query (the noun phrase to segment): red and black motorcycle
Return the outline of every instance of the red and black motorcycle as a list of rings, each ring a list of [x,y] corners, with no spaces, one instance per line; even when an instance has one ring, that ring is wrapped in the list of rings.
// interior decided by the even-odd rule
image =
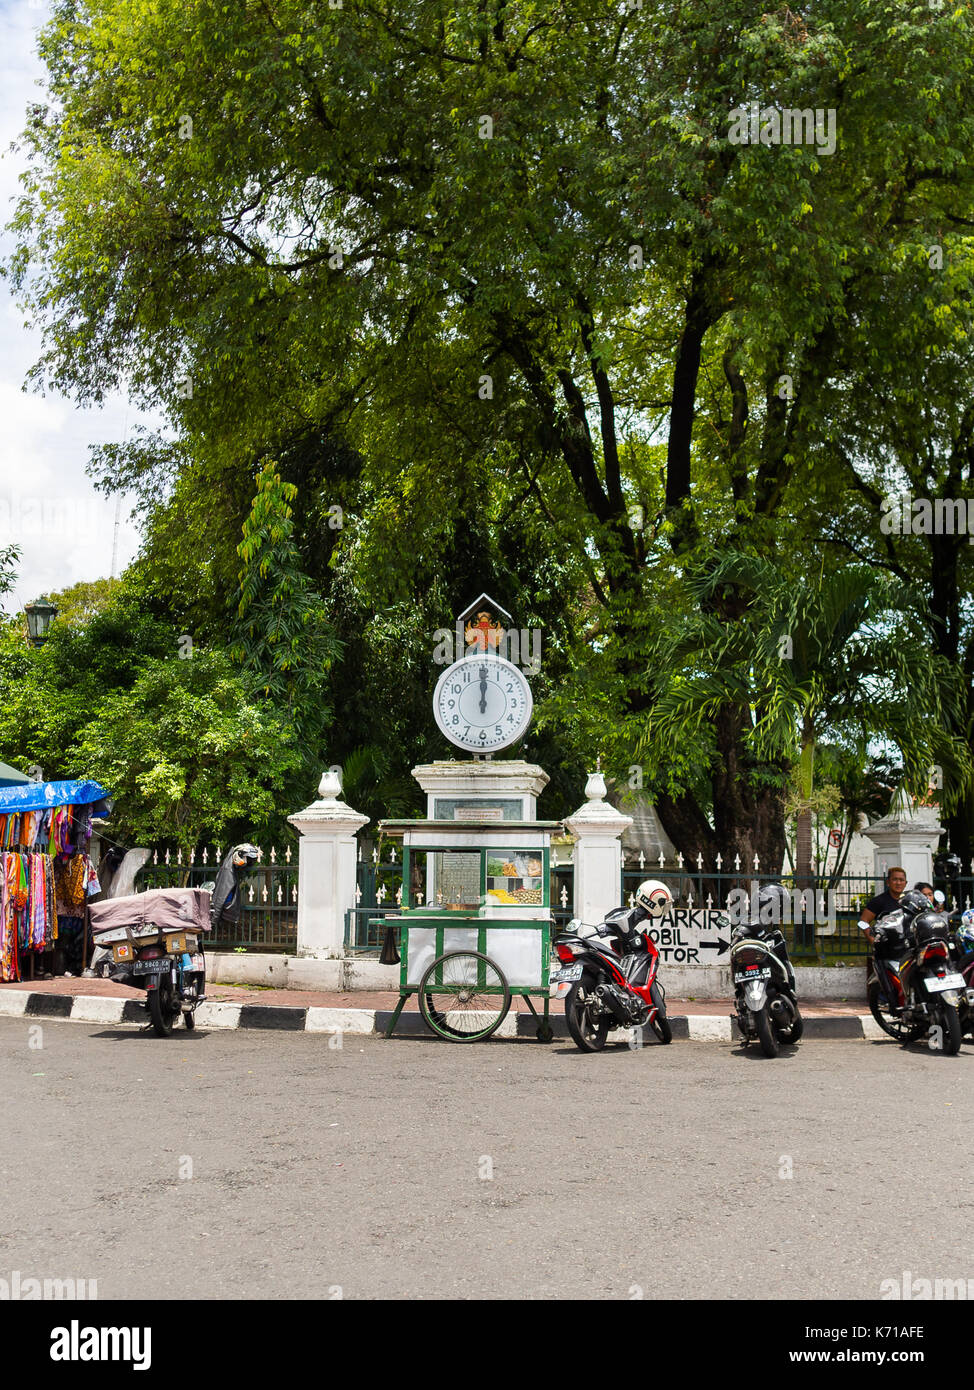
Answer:
[[[967,980],[951,959],[948,921],[932,909],[913,914],[907,904],[905,909],[899,909],[880,918],[873,928],[874,948],[867,967],[867,998],[872,1016],[887,1034],[906,1044],[927,1035],[938,1040],[937,1048],[949,1056],[958,1053],[963,1035],[959,1009],[967,1002]]]
[[[639,1029],[649,1023],[660,1043],[669,1044],[673,1034],[665,1011],[665,993],[658,979],[659,951],[646,930],[639,934],[637,949],[626,948],[629,910],[621,908],[609,914],[600,927],[586,926],[575,919],[553,944],[562,968],[550,975],[552,985],[570,985],[565,996],[565,1015],[570,1036],[581,1051],[591,1052],[603,1049],[610,1028]]]

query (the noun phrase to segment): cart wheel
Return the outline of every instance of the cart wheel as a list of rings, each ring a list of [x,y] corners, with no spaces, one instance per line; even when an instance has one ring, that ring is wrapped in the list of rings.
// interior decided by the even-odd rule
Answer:
[[[549,1023],[543,1023],[537,1028],[536,1035],[538,1040],[543,1043],[552,1043],[554,1036],[553,1029]]]
[[[420,1010],[426,1022],[434,1032],[451,1041],[466,1042],[484,1040],[493,1034],[507,1016],[511,1001],[510,989],[502,972],[487,956],[473,951],[455,951],[436,959],[423,976],[419,991]]]

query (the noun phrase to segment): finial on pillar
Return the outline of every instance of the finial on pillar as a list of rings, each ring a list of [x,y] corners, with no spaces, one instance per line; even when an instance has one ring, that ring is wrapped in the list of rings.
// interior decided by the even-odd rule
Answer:
[[[595,772],[589,774],[585,789],[585,795],[590,802],[602,802],[606,795],[607,790],[604,776],[599,769],[597,759],[597,768]]]
[[[342,779],[340,769],[334,766],[323,773],[318,786],[318,793],[320,799],[333,801],[338,799],[342,790]]]

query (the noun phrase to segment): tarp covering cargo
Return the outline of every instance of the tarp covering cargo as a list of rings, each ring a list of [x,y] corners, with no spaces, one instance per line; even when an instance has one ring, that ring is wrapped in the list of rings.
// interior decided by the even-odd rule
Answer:
[[[210,891],[198,888],[162,888],[124,897],[89,904],[89,918],[93,934],[124,927],[141,927],[147,925],[176,929],[206,931],[210,930]]]
[[[55,806],[88,804],[101,801],[108,797],[107,791],[94,780],[64,780],[45,782],[32,782],[9,786],[0,786],[0,815],[48,809]]]

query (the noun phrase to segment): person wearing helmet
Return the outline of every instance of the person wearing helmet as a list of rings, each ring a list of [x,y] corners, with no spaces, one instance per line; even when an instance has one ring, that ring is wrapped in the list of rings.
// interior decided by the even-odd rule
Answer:
[[[965,909],[960,916],[960,921],[955,933],[955,940],[956,948],[960,956],[964,958],[965,963],[974,952],[974,909]]]
[[[644,880],[638,887],[634,895],[634,905],[630,908],[619,908],[608,914],[604,923],[620,941],[622,954],[643,949],[642,933],[644,923],[648,920],[659,920],[669,911],[673,903],[673,896],[665,884],[658,880]]]
[[[759,935],[765,938],[776,956],[780,959],[785,967],[789,985],[794,993],[796,986],[795,974],[788,953],[782,925],[790,919],[791,899],[786,889],[779,883],[766,883],[759,886],[756,896],[752,893],[749,924],[738,930]]]

